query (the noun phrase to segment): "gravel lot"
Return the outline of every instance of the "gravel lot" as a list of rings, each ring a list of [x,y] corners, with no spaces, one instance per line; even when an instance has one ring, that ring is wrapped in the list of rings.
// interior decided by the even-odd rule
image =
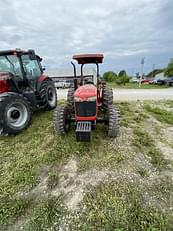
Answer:
[[[173,99],[173,88],[170,88],[166,89],[113,89],[114,96],[114,100],[132,101],[141,100],[156,100],[169,99]],[[58,89],[57,91],[58,95],[58,99],[66,99],[68,89]]]

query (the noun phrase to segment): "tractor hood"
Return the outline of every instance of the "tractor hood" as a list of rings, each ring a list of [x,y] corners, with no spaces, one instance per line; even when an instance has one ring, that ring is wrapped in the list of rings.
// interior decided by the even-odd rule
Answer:
[[[82,99],[84,101],[86,100],[87,101],[89,97],[97,97],[97,88],[92,84],[88,84],[81,86],[75,91],[74,96],[74,97],[78,97]]]

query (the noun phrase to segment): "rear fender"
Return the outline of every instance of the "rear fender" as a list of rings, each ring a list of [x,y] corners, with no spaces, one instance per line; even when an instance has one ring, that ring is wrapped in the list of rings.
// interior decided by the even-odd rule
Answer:
[[[14,92],[8,92],[0,94],[0,100],[1,102],[1,97],[5,96],[9,95],[7,96],[12,96],[12,97],[17,95],[21,95],[23,96],[30,102],[33,109],[34,111],[37,107],[37,103],[35,95],[33,91],[25,91],[27,92],[23,92],[22,94]]]
[[[1,101],[1,97],[9,95],[7,96],[11,95],[10,96],[20,95],[18,93],[12,92],[6,92],[1,94],[0,95],[0,99]]]
[[[28,100],[31,104],[34,111],[35,110],[37,109],[37,100],[34,92],[32,91],[27,91],[22,94],[23,95],[28,99]]]
[[[10,88],[8,80],[1,80],[0,78],[0,94],[5,93],[3,92],[8,92]]]
[[[43,75],[42,75],[38,78],[37,85],[37,92],[41,91],[40,90],[40,88],[41,86],[44,81],[48,80],[53,82],[51,78]]]

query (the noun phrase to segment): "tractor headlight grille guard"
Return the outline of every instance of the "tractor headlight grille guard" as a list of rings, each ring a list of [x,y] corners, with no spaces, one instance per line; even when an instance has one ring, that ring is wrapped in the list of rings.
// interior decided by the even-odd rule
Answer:
[[[89,117],[96,116],[96,101],[83,101],[81,102],[75,102],[76,115],[80,117]]]

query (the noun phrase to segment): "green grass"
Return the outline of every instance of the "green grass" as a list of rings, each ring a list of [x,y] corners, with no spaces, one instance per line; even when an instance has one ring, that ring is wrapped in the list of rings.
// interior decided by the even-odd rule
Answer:
[[[120,109],[122,118],[121,123],[122,130],[119,138],[114,140],[107,137],[107,132],[106,127],[102,125],[98,125],[96,130],[92,132],[93,139],[91,143],[80,143],[76,142],[73,128],[66,136],[62,137],[54,133],[52,123],[52,112],[38,112],[34,114],[32,124],[29,128],[18,135],[13,137],[0,137],[0,230],[13,230],[16,221],[24,220],[23,231],[36,230],[56,230],[62,223],[62,219],[66,219],[71,230],[153,230],[169,230],[172,224],[170,220],[170,214],[165,208],[165,211],[160,211],[147,205],[143,206],[143,200],[142,195],[146,188],[142,185],[138,189],[139,181],[135,182],[132,175],[133,184],[127,179],[116,180],[113,182],[102,183],[95,187],[87,186],[84,198],[80,205],[82,209],[77,212],[69,211],[66,207],[64,201],[64,194],[54,198],[50,192],[59,186],[60,179],[59,174],[62,170],[62,166],[73,156],[76,158],[78,167],[77,174],[84,174],[88,171],[92,170],[103,171],[107,170],[116,173],[118,177],[120,173],[124,171],[136,174],[144,180],[149,177],[149,173],[147,169],[139,168],[133,161],[134,156],[143,153],[149,160],[154,169],[158,170],[160,175],[165,170],[173,171],[168,166],[172,161],[165,161],[164,156],[155,145],[155,138],[151,137],[146,130],[144,124],[148,118],[148,112],[153,116],[157,115],[163,126],[165,125],[167,114],[161,113],[155,113],[146,109],[141,102],[135,103],[119,103],[115,105]],[[155,193],[154,188],[160,192],[160,196],[166,201],[172,201],[167,197],[172,190],[171,183],[162,179],[158,176],[159,180],[151,190],[151,194]],[[47,178],[48,195],[46,194],[39,195],[39,191],[36,195],[30,193],[42,182],[43,178]],[[157,129],[157,124],[152,123],[149,125]],[[148,101],[148,105],[152,108],[152,104]],[[173,103],[169,100],[168,107]],[[169,122],[166,126],[173,124]],[[164,102],[158,103],[158,106]]]
[[[42,201],[38,204],[35,207],[32,214],[31,215],[29,221],[27,221],[23,228],[23,230],[28,231],[33,231],[47,230],[50,226],[54,224],[55,220],[57,225],[60,224],[61,220],[63,216],[63,211],[64,213],[65,209],[62,204],[62,200],[60,196],[59,198],[49,198],[44,201]]]
[[[39,112],[35,113],[32,126],[28,129],[22,133],[17,136],[13,137],[5,137],[0,138],[0,157],[1,161],[0,176],[0,200],[4,205],[9,203],[13,203],[14,199],[13,198],[16,193],[21,191],[26,188],[28,190],[34,187],[39,181],[39,176],[41,167],[46,165],[49,166],[55,164],[58,166],[62,164],[69,156],[74,155],[85,153],[86,145],[81,143],[76,143],[74,135],[72,133],[65,137],[60,137],[55,135],[53,131],[52,122],[52,112]],[[1,207],[2,210],[1,217],[7,216],[4,214],[12,214],[14,210],[16,219],[20,213],[21,209],[17,202],[13,204],[14,207],[9,206]],[[6,224],[7,219],[0,222]],[[11,215],[8,216],[10,222]]]
[[[145,205],[144,194],[140,191],[140,187],[135,186],[133,183],[129,183],[125,180],[122,180],[108,184],[102,185],[97,187],[90,192],[85,195],[84,202],[86,208],[83,215],[82,222],[85,226],[85,230],[91,231],[98,230],[105,230],[109,231],[122,230],[126,231],[127,230],[142,230],[140,231],[153,230],[164,231],[171,230],[172,226],[172,222],[173,214],[170,212],[165,213],[167,214],[162,213],[158,210],[151,207]]]
[[[119,168],[125,159],[126,158],[124,154],[119,151],[117,147],[111,147],[109,144],[109,142],[105,143],[103,143],[102,146],[99,146],[94,150],[87,153],[83,156],[80,158],[80,162],[78,166],[80,172],[88,169],[97,168],[97,169],[108,168],[114,170]]]
[[[116,106],[119,108],[121,116],[121,126],[130,127],[132,127],[136,125],[136,123],[140,123],[149,117],[148,116],[148,115],[142,111],[141,111],[137,108],[136,107],[136,102],[131,102],[130,104],[127,102],[123,102],[119,103],[116,103]]]
[[[160,108],[158,107],[153,107],[149,105],[145,105],[145,110],[152,114],[158,121],[173,125],[173,112],[168,111]]]
[[[141,87],[139,88],[139,84],[137,83],[127,83],[124,85],[117,85],[117,84],[113,82],[111,83],[111,82],[106,84],[109,84],[107,85],[113,88],[127,89],[162,89],[170,87],[166,85],[162,85],[146,84],[141,84]]]
[[[15,222],[16,219],[20,216],[24,214],[27,209],[31,204],[31,201],[26,199],[17,199],[1,197],[0,204],[0,228],[1,226],[2,225],[7,224],[11,223]]]
[[[166,105],[172,108],[173,108],[173,101],[171,100],[167,100],[166,103]]]

